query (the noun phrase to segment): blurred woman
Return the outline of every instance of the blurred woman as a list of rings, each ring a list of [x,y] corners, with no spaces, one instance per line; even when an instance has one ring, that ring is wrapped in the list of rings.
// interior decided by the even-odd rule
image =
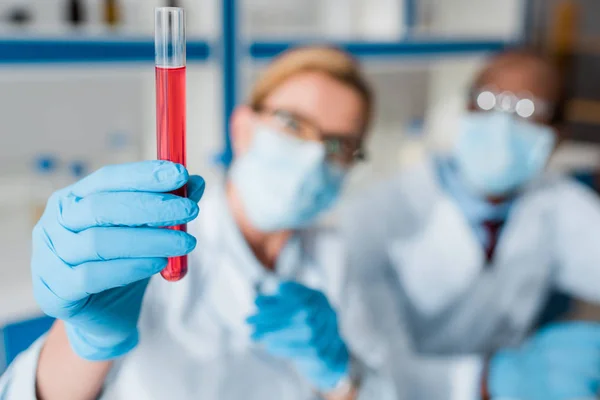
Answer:
[[[197,202],[204,192],[204,181],[174,163],[153,161],[106,167],[79,182],[54,194],[34,231],[32,265],[34,292],[41,309],[58,319],[47,336],[39,340],[13,364],[0,383],[0,398],[5,400],[52,399],[291,399],[306,400],[322,395],[329,399],[352,399],[363,393],[373,375],[354,358],[339,332],[336,313],[327,295],[336,280],[332,267],[339,263],[334,237],[316,227],[316,218],[336,203],[349,168],[362,157],[362,144],[371,118],[372,94],[357,64],[344,52],[327,48],[303,48],[286,53],[269,66],[252,91],[248,105],[240,106],[232,116],[231,134],[235,157],[226,186],[214,185],[203,201],[199,218]],[[165,268],[167,257],[191,253],[189,275],[177,284],[150,277]],[[187,183],[189,199],[167,194]],[[189,233],[159,228],[189,223]],[[385,391],[363,396],[384,399]]]

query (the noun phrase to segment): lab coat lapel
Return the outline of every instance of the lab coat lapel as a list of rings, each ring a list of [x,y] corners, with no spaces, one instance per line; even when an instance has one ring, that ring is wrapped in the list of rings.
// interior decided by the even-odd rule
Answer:
[[[515,203],[498,243],[495,259],[491,268],[483,270],[485,264],[483,250],[469,226],[453,203],[443,199],[436,203],[420,233],[413,233],[414,239],[395,240],[390,251],[390,256],[398,272],[408,306],[413,333],[421,350],[433,352],[462,351],[492,351],[500,346],[518,343],[526,334],[537,313],[543,305],[551,275],[552,252],[550,248],[552,241],[547,232],[553,231],[547,225],[552,221],[546,214],[544,205],[533,202],[527,197]],[[470,332],[467,338],[464,332]]]
[[[430,214],[425,221],[423,228],[409,236],[392,239],[389,249],[389,256],[397,270],[404,289],[413,306],[424,316],[431,317],[441,312],[451,303],[467,290],[480,272],[484,255],[480,245],[467,221],[449,197],[440,194],[434,203]]]
[[[553,221],[546,204],[538,203],[534,193],[531,197],[527,195],[522,199],[522,203],[515,206],[498,244],[496,263],[498,274],[502,277],[500,281],[509,282],[500,294],[509,302],[507,309],[511,311],[511,318],[513,325],[523,330],[528,328],[545,301],[552,276],[553,260],[553,243],[554,239],[550,233],[556,230],[551,226]]]
[[[219,210],[219,221],[217,241],[215,245],[219,247],[219,254],[218,265],[210,275],[211,284],[207,286],[207,296],[215,314],[219,318],[224,330],[228,332],[234,345],[245,346],[249,345],[250,329],[245,319],[255,313],[256,309],[254,302],[259,290],[273,290],[281,279],[296,279],[302,271],[302,245],[299,235],[294,235],[285,246],[277,262],[275,273],[266,270],[255,257],[238,228],[229,210],[223,193]]]
[[[437,332],[445,332],[443,336],[432,331],[427,340],[434,348],[441,349],[447,348],[453,344],[456,349],[467,351],[492,351],[502,346],[518,344],[527,333],[546,299],[551,273],[551,251],[548,247],[550,242],[546,234],[550,231],[547,224],[550,220],[539,205],[518,202],[514,207],[499,241],[493,267],[480,274],[477,279],[453,305],[452,309],[439,319]],[[469,327],[475,327],[467,340],[463,334]]]
[[[249,342],[250,330],[244,320],[255,312],[254,299],[256,295],[255,285],[261,278],[263,274],[263,269],[256,259],[239,231],[227,205],[224,190],[219,190],[219,194],[213,199],[220,204],[215,209],[218,213],[218,218],[213,218],[219,224],[213,227],[216,231],[214,246],[218,255],[217,262],[212,271],[207,277],[211,281],[207,286],[207,299],[214,314],[223,330],[230,336],[230,340],[239,346],[246,346]]]

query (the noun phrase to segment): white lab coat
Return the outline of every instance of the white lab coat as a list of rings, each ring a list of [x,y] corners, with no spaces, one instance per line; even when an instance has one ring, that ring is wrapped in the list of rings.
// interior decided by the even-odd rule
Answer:
[[[513,206],[499,240],[491,266],[486,264],[483,246],[456,203],[442,188],[433,162],[427,162],[381,185],[361,198],[349,209],[345,219],[348,243],[349,275],[344,291],[348,296],[344,309],[352,309],[357,320],[371,319],[369,324],[380,333],[380,350],[396,347],[397,369],[408,365],[412,378],[409,399],[448,399],[450,391],[465,393],[454,398],[476,399],[479,384],[482,357],[498,348],[519,344],[533,327],[552,290],[559,290],[580,299],[600,303],[600,244],[600,203],[594,194],[575,182],[564,178],[547,176],[532,185]],[[406,341],[383,344],[391,338],[408,337]]]
[[[141,399],[264,400],[305,400],[318,398],[310,386],[289,362],[273,357],[249,340],[249,329],[243,320],[253,313],[257,286],[270,274],[257,261],[239,232],[226,205],[224,194],[221,188],[206,195],[200,204],[200,217],[187,228],[198,240],[197,248],[190,256],[188,277],[177,283],[169,283],[157,277],[152,279],[145,297],[139,325],[140,333],[140,346],[117,362],[108,377],[101,400]],[[277,264],[277,279],[294,279],[326,292],[334,306],[339,304],[342,252],[339,237],[333,232],[313,229],[299,232],[285,248]],[[43,337],[14,362],[0,382],[0,400],[34,400],[35,371]],[[397,399],[391,380],[368,370],[361,394],[362,399]],[[349,329],[349,334],[361,341],[360,329]]]

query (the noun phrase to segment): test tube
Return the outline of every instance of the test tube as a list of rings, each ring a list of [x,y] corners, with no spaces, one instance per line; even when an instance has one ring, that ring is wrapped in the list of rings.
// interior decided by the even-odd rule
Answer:
[[[155,49],[156,81],[157,155],[158,159],[171,161],[186,166],[186,51],[185,18],[183,9],[174,7],[160,7],[155,9]],[[167,266],[161,273],[162,277],[168,281],[177,281],[183,278],[187,272],[187,256],[169,258]],[[173,193],[179,196],[187,197],[187,190],[185,185]],[[186,232],[186,224],[169,228]]]

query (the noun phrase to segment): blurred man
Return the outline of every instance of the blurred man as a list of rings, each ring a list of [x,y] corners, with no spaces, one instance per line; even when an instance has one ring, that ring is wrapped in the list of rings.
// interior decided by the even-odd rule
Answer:
[[[251,93],[249,103],[238,108],[232,118],[232,140],[235,157],[226,185],[215,185],[203,201],[201,214],[196,204],[204,192],[204,181],[174,163],[152,161],[107,167],[54,194],[33,233],[32,275],[36,299],[45,312],[58,319],[49,333],[16,360],[0,382],[1,400],[129,399],[286,400],[378,398],[394,398],[393,389],[371,384],[374,375],[356,360],[339,332],[333,290],[337,280],[330,267],[342,263],[335,237],[314,225],[317,217],[335,204],[349,169],[359,159],[371,114],[371,92],[356,62],[344,52],[327,48],[305,48],[286,53],[269,66]],[[165,268],[167,258],[185,254],[191,252],[189,274],[178,284],[151,277]],[[168,194],[187,183],[189,199]],[[192,221],[188,233],[164,229]]]
[[[453,388],[461,391],[460,398],[476,398],[481,381],[493,398],[538,399],[565,399],[594,397],[600,383],[600,329],[593,323],[550,325],[540,332],[534,332],[553,291],[590,303],[600,303],[600,202],[589,190],[568,179],[543,172],[550,156],[561,139],[561,104],[563,96],[560,75],[548,60],[527,51],[508,51],[493,58],[474,79],[457,143],[450,157],[435,157],[383,185],[359,201],[347,216],[350,258],[346,308],[360,311],[356,317],[372,327],[381,344],[373,354],[392,354],[391,348],[399,349],[404,356],[395,355],[398,364],[414,373],[411,398],[448,399]],[[457,360],[457,355],[475,355]]]

